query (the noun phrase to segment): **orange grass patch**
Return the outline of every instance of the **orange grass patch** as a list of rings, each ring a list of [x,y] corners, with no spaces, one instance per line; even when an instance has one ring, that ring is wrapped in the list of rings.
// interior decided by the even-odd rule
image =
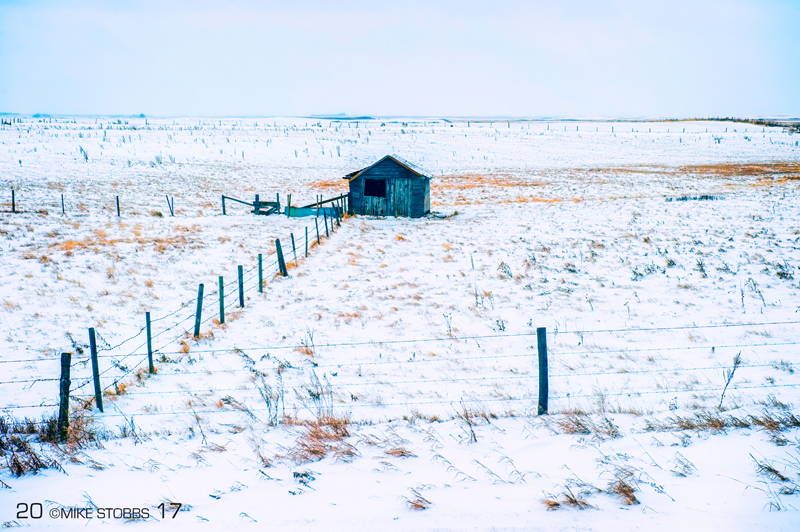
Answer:
[[[467,190],[477,188],[498,188],[521,187],[539,187],[548,184],[540,181],[528,181],[521,178],[503,174],[491,174],[487,175],[469,174],[464,175],[442,176],[431,182],[431,187],[432,191],[442,191],[450,189],[457,190]]]
[[[697,165],[680,167],[678,170],[683,173],[693,173],[723,177],[754,176],[782,176],[796,179],[800,179],[800,162],[776,162],[772,163],[747,163],[741,164],[729,163],[710,165]]]
[[[348,192],[349,188],[348,182],[343,179],[321,179],[323,180],[312,181],[308,186],[315,189],[328,191],[332,191],[344,193]]]

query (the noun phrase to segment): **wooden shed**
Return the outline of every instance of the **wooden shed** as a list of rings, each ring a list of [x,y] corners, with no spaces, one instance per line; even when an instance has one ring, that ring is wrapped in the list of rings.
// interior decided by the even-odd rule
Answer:
[[[395,155],[387,155],[372,165],[349,174],[343,178],[349,180],[350,209],[353,214],[383,216],[410,217],[415,218],[424,216],[430,212],[430,184],[431,176],[411,163]]]

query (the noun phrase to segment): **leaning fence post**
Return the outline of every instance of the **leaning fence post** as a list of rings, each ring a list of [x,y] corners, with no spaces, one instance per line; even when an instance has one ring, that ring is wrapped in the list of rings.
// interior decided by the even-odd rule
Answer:
[[[239,265],[238,268],[238,285],[239,297],[240,307],[243,308],[244,306],[244,291],[243,270],[243,266]]]
[[[116,196],[116,206],[117,216],[120,217],[120,207],[119,196]]]
[[[90,349],[93,372],[93,377],[95,393],[95,397],[98,409],[103,413],[102,394],[100,386],[99,369],[98,363],[95,330],[94,328],[89,328]]]
[[[201,282],[198,289],[197,304],[194,333],[194,338],[198,338],[200,335],[200,331],[202,308],[204,286]]]
[[[174,197],[172,203],[171,204],[170,199],[168,195],[166,195],[165,194],[168,206],[171,216],[174,216]]]
[[[225,324],[224,299],[224,286],[223,277],[219,275],[219,300],[220,316],[219,320],[220,324]]]
[[[318,218],[315,218],[315,225],[317,237],[318,246],[319,245],[321,244],[319,231],[318,222]]]
[[[258,291],[259,293],[263,293],[263,271],[262,258],[262,254],[258,254]]]
[[[297,257],[295,244],[295,240],[293,234],[294,233],[290,233],[291,240],[294,257],[295,266],[297,266]]]
[[[548,406],[548,381],[547,358],[546,327],[537,328],[538,351],[539,367],[539,388],[538,411],[539,415],[547,414]]]
[[[326,234],[326,238],[329,238],[329,233],[328,229],[327,216],[325,212],[323,214],[324,218],[325,230]]]
[[[279,269],[281,275],[285,277],[288,276],[288,273],[284,259],[281,246],[279,239],[276,239],[275,242],[277,252]]]
[[[58,426],[59,441],[63,442],[67,440],[69,423],[69,394],[71,382],[70,380],[71,354],[70,352],[61,353],[61,368],[60,391],[59,413]]]
[[[146,312],[146,325],[147,345],[149,365],[149,370],[150,374],[154,374],[155,370],[153,360],[152,344],[151,321],[151,316],[150,312]]]

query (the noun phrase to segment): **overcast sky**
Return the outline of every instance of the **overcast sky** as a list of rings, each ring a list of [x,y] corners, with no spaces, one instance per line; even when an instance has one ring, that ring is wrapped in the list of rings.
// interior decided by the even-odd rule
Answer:
[[[0,112],[67,114],[145,114],[153,116],[271,116],[346,113],[350,115],[588,117],[800,116],[800,0],[722,1],[488,1],[226,1],[0,1]]]

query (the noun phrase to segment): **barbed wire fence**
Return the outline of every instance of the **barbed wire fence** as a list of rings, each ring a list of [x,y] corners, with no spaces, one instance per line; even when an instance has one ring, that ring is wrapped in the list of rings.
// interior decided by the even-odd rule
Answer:
[[[264,255],[259,254],[256,264],[247,270],[239,265],[237,278],[226,283],[219,276],[219,288],[203,295],[201,302],[190,315],[181,313],[197,305],[198,299],[185,302],[173,311],[154,319],[147,314],[148,323],[134,334],[124,339],[109,341],[95,328],[89,328],[89,344],[77,341],[69,335],[75,352],[70,354],[69,370],[65,374],[63,364],[61,378],[41,378],[0,380],[0,391],[9,398],[15,396],[10,387],[22,384],[28,388],[39,383],[71,381],[67,398],[84,400],[87,407],[95,400],[95,406],[102,410],[102,396],[113,388],[117,388],[124,379],[132,374],[153,369],[153,356],[158,355],[164,362],[167,355],[183,354],[179,351],[164,351],[167,347],[188,339],[202,337],[198,330],[212,322],[217,324],[224,323],[225,314],[238,307],[244,309],[244,295],[256,290],[262,292],[269,278],[279,275],[288,276],[288,270],[280,245],[280,239],[275,239],[275,249]],[[341,227],[344,212],[343,205],[328,210],[321,216],[326,231],[305,244],[307,251],[299,253],[299,257],[308,257],[308,251],[330,238],[330,233]],[[63,406],[63,394],[61,403],[42,402],[30,405],[8,404],[0,408],[13,417],[30,413],[45,414],[41,422],[25,418],[28,423],[47,424],[46,413],[48,408]],[[15,358],[4,356],[0,364],[55,364],[57,360],[43,357]],[[91,365],[95,376],[72,378],[72,370],[86,369]],[[168,325],[153,335],[150,330],[151,325],[178,316],[175,320],[168,321]],[[292,261],[297,267],[298,255],[292,233]],[[238,294],[231,294],[226,302],[223,297],[227,290],[238,285]],[[85,388],[95,382],[94,396],[85,394]],[[139,343],[130,350],[121,350],[124,346],[138,339]],[[188,324],[192,319],[195,323],[195,334],[191,334]],[[100,369],[99,360],[109,361],[105,368]],[[219,305],[219,316],[213,314],[213,309]],[[153,341],[165,340],[153,349]],[[305,236],[308,240],[308,227]],[[72,354],[78,355],[72,360]]]

